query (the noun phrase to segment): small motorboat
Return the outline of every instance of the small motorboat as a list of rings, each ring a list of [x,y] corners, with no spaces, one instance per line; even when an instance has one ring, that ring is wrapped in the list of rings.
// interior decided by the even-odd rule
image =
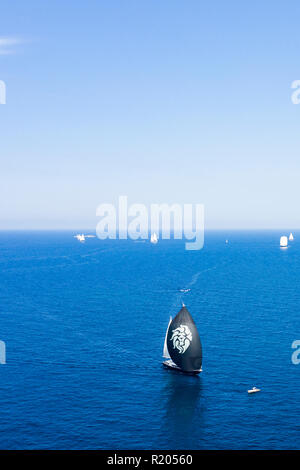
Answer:
[[[255,387],[251,388],[253,389],[248,390],[248,394],[256,393],[261,391],[259,388]]]

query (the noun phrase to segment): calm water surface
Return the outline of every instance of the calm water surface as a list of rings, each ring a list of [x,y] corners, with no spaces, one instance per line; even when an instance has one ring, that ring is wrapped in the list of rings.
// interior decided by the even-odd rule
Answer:
[[[288,250],[279,250],[279,232],[207,232],[203,251],[184,251],[184,241],[162,241],[157,245],[127,241],[101,241],[89,238],[84,245],[74,239],[71,232],[0,232],[0,339],[5,341],[7,349],[7,365],[0,365],[0,449],[13,449],[295,449],[300,447],[300,367],[291,363],[291,343],[300,337],[300,233],[295,232],[295,240]],[[198,377],[191,377],[164,370],[161,366],[161,352],[169,315],[176,315],[182,300],[187,305],[198,327],[203,346],[203,373]],[[247,389],[255,385],[262,389],[261,393],[248,396]],[[191,288],[190,292],[181,294],[179,288]]]

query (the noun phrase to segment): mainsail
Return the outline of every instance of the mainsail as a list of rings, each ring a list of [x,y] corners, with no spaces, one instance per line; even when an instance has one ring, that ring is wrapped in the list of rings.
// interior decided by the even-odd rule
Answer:
[[[202,348],[200,338],[195,324],[190,314],[184,305],[169,325],[167,333],[167,349],[174,363],[184,372],[192,372],[201,370],[202,360]]]
[[[155,233],[151,234],[151,238],[150,239],[151,243],[156,244],[158,242],[158,238],[156,233],[154,232]]]
[[[287,247],[288,245],[288,240],[287,236],[281,236],[280,241],[280,246],[283,247]]]
[[[294,240],[294,237],[292,231],[289,236],[289,240],[292,241]]]
[[[170,325],[172,321],[172,317],[170,315],[170,318],[168,326],[166,333],[164,344],[163,353],[163,357],[167,359],[170,359],[170,355],[168,349],[167,342],[167,338],[169,330]]]

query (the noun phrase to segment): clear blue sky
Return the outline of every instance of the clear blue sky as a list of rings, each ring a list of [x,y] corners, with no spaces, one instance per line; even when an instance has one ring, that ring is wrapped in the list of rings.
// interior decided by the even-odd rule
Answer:
[[[1,183],[0,228],[73,228],[97,226],[96,207],[103,202],[114,202],[119,195],[128,195],[130,202],[205,203],[207,228],[300,228],[299,198],[300,194],[300,107],[291,103],[291,82],[300,78],[300,5],[298,1],[240,1],[160,0],[46,1],[20,0],[1,3],[0,28],[0,79],[7,84],[7,105],[0,105],[0,137]]]

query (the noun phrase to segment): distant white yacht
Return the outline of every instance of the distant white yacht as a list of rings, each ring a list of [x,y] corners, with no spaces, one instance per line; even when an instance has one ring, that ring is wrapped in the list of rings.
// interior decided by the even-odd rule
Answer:
[[[293,237],[292,231],[289,236],[289,240],[292,241],[294,240],[294,235]]]
[[[78,234],[73,237],[78,239],[77,240],[81,242],[85,242],[85,235],[83,234]]]
[[[287,247],[288,247],[288,237],[286,236],[281,236],[280,241],[280,247],[284,248]]]
[[[154,244],[156,244],[158,242],[158,238],[156,233],[154,232],[155,233],[151,234],[150,242]]]
[[[248,394],[256,393],[262,390],[258,389],[260,388],[255,387],[251,388],[253,389],[248,390]]]

